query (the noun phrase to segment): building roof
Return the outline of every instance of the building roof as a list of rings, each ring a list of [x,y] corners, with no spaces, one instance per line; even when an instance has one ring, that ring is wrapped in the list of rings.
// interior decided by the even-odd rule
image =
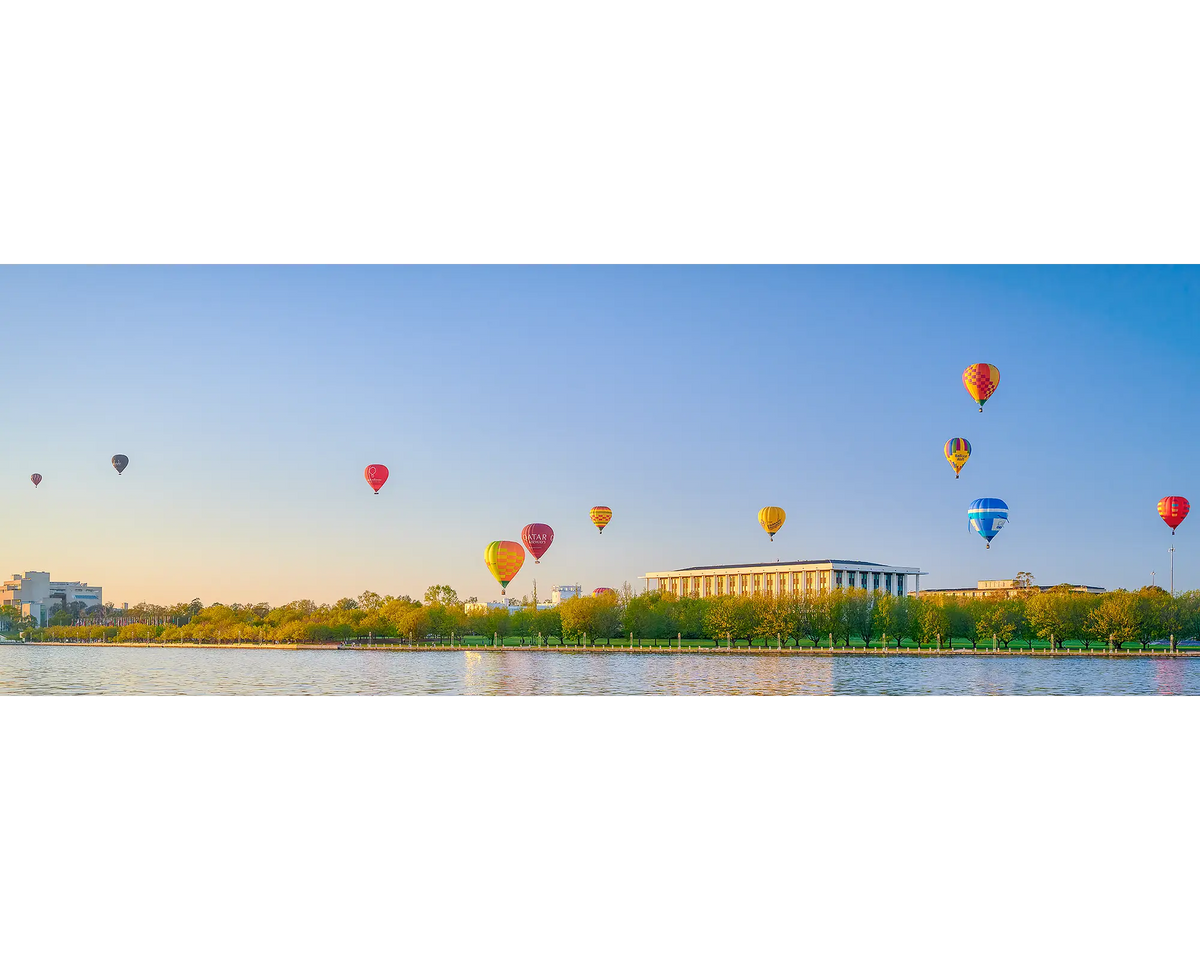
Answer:
[[[843,566],[851,564],[855,564],[882,569],[891,567],[890,565],[858,560],[839,560],[822,559],[818,560],[801,560],[749,563],[708,565],[679,568],[669,572],[685,572],[722,569],[775,567],[805,565],[831,564],[835,566]],[[891,568],[895,569],[917,569],[915,568]]]

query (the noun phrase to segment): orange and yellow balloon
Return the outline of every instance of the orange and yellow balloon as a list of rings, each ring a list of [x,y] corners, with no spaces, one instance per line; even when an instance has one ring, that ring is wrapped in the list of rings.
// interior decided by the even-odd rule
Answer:
[[[772,541],[775,533],[781,528],[785,521],[786,515],[784,509],[776,506],[768,506],[761,509],[758,514],[758,521],[765,531],[769,534]]]
[[[594,506],[590,511],[590,517],[592,521],[602,534],[604,527],[608,524],[612,517],[612,510],[606,506]]]
[[[502,587],[502,596],[505,595],[505,588],[515,577],[521,568],[525,558],[525,551],[521,544],[513,541],[492,541],[485,550],[485,563],[492,574]]]
[[[954,469],[957,479],[961,470],[971,455],[971,444],[964,438],[952,438],[945,443],[944,450],[945,457]]]
[[[985,403],[994,393],[998,385],[1000,377],[998,369],[993,365],[986,363],[978,363],[968,366],[964,371],[962,377],[963,383],[968,392],[977,403],[981,413]]]

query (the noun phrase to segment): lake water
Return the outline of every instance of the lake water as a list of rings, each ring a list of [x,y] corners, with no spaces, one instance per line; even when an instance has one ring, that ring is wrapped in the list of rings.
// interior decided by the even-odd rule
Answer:
[[[884,656],[782,656],[767,654],[642,654],[527,651],[404,651],[52,647],[0,645],[0,694],[417,695],[683,694],[870,695],[1101,695],[1200,694],[1200,659],[1132,657]]]

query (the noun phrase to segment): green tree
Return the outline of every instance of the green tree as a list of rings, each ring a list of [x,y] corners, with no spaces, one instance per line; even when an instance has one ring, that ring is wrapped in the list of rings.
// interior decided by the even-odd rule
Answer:
[[[1122,590],[1104,594],[1096,609],[1091,612],[1089,621],[1099,638],[1107,640],[1117,648],[1124,642],[1141,641],[1146,631],[1147,602],[1143,595]]]
[[[949,618],[942,604],[936,600],[924,600],[921,605],[919,620],[921,638],[924,642],[931,643],[949,644],[950,623]]]

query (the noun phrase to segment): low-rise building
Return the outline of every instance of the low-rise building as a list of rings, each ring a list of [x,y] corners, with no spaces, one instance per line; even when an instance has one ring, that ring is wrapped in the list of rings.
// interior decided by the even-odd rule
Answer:
[[[23,574],[15,574],[0,587],[0,605],[10,605],[21,609],[22,615],[31,617],[40,622],[49,617],[53,610],[74,603],[82,603],[85,608],[102,605],[102,588],[77,581],[52,581],[48,572],[27,571]]]
[[[1062,584],[1054,586],[1046,586],[1034,585],[1013,579],[1006,580],[979,580],[976,587],[940,588],[924,590],[924,595],[931,596],[1002,598],[1016,596],[1031,590],[1045,592],[1054,589],[1066,589],[1072,592],[1095,594],[1104,594],[1107,588],[1080,584]]]

